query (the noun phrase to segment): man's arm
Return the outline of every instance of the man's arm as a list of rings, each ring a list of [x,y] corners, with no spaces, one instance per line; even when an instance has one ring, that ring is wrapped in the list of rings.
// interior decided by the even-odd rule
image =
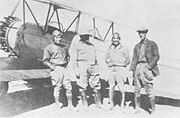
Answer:
[[[130,70],[129,68],[130,71],[135,71],[135,67],[137,62],[137,58],[136,45],[133,52],[132,62],[131,60]]]
[[[77,64],[78,53],[77,55],[78,51],[76,46],[77,46],[77,44],[75,45],[71,45],[71,46],[69,50],[70,58],[70,62],[69,62],[73,69],[76,69],[78,65]]]
[[[127,47],[125,50],[125,57],[126,61],[125,62],[125,66],[128,66],[130,64],[130,60],[129,49]]]
[[[111,59],[109,51],[107,51],[105,55],[105,61],[108,66],[112,66],[112,59]]]
[[[68,49],[66,47],[66,58],[68,64],[70,60],[70,55]]]
[[[159,54],[159,52],[157,44],[154,42],[152,44],[152,54],[153,58],[149,64],[148,65],[152,68],[156,65],[160,57]]]
[[[55,68],[50,62],[49,59],[50,61],[50,53],[48,49],[46,47],[43,52],[43,63],[47,66],[52,70],[56,69]]]

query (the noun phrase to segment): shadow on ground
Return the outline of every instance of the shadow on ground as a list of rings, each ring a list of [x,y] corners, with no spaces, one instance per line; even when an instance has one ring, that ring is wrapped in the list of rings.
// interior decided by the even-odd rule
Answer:
[[[7,94],[2,96],[0,96],[0,117],[11,117],[28,111],[40,108],[41,107],[46,106],[53,103],[53,87],[49,85],[51,85],[51,83],[46,86],[40,84],[36,84],[40,81],[31,81],[30,84],[37,83],[33,85],[35,86],[33,89],[21,91],[16,92]],[[161,96],[156,96],[156,104],[167,105],[178,107],[180,107],[180,100],[176,99],[169,98]],[[141,108],[148,112],[149,112],[150,102],[147,96],[145,95],[141,95]],[[126,92],[125,95],[125,105],[128,105],[134,107],[134,93],[130,92]],[[76,106],[78,102],[79,98],[79,94],[78,87],[75,82],[72,83],[73,89],[73,102],[74,106]],[[102,102],[103,100],[103,99],[108,98],[108,89],[106,89],[108,86],[107,82],[103,80],[101,80],[102,86],[101,92],[102,96]],[[66,105],[67,107],[67,101],[65,95],[65,90],[63,89],[61,90],[60,101],[62,101],[65,107]],[[119,105],[120,103],[121,97],[121,93],[118,91],[116,91],[115,94],[115,105]],[[94,103],[93,97],[92,94],[92,89],[88,88],[87,93],[89,97],[88,99],[88,103],[90,104]]]

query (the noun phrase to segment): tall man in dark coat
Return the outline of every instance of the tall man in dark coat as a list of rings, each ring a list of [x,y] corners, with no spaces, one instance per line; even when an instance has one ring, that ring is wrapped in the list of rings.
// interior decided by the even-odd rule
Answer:
[[[130,68],[130,70],[134,78],[135,86],[135,108],[136,112],[140,112],[140,93],[141,87],[144,87],[147,94],[150,99],[151,107],[151,113],[154,113],[155,109],[155,96],[153,92],[153,78],[159,75],[159,70],[157,64],[157,63],[159,60],[159,53],[157,44],[153,41],[150,40],[146,38],[146,33],[147,35],[148,29],[146,28],[141,28],[137,30],[137,31],[141,40],[135,47],[134,49],[132,61]]]

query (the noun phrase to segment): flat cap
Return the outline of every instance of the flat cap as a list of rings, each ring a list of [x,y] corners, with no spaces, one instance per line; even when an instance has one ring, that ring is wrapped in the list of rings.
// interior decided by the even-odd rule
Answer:
[[[142,32],[147,33],[148,31],[149,30],[145,27],[141,27],[135,31],[140,32]]]

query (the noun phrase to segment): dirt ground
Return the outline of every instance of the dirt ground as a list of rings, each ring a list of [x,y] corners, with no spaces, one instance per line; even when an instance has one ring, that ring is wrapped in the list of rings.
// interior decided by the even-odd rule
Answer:
[[[28,112],[15,116],[13,117],[16,118],[39,117],[37,118],[42,117],[42,118],[47,117],[51,117],[49,118],[56,117],[84,117],[82,118],[89,117],[110,117],[124,117],[128,118],[139,117],[162,118],[179,118],[180,116],[180,108],[178,107],[169,106],[165,105],[156,105],[156,111],[154,114],[150,114],[142,108],[141,111],[139,114],[135,114],[134,111],[133,107],[127,107],[122,110],[117,106],[112,110],[107,109],[107,106],[105,105],[104,104],[102,109],[97,108],[94,104],[90,105],[88,111],[80,109],[78,110],[80,111],[70,111],[66,108],[63,108],[61,109],[53,104],[50,105],[42,108],[41,108]]]
[[[119,92],[115,92],[116,99],[115,100],[116,105],[115,109],[110,111],[108,108],[108,96],[107,89],[106,91],[102,91],[103,99],[103,108],[101,109],[96,108],[96,107],[93,102],[93,98],[91,95],[89,99],[88,98],[89,103],[89,107],[88,111],[82,110],[82,107],[78,105],[78,110],[80,111],[70,111],[65,107],[61,109],[53,104],[52,97],[52,92],[48,91],[52,89],[38,88],[31,89],[27,87],[26,82],[22,82],[20,87],[20,82],[17,82],[18,84],[13,83],[13,87],[10,89],[8,94],[0,97],[0,117],[7,117],[24,118],[31,117],[29,118],[36,117],[43,117],[41,118],[48,117],[128,117],[141,117],[174,118],[179,118],[180,116],[180,100],[157,95],[156,98],[156,113],[152,115],[148,112],[149,107],[149,103],[148,98],[146,95],[142,94],[141,99],[141,113],[137,114],[134,113],[134,107],[133,109],[134,103],[134,94],[131,92],[126,92],[126,96],[125,101],[126,106],[122,111],[122,109],[118,107],[119,101],[120,103],[119,99],[121,99]],[[79,99],[73,99],[74,105],[76,105],[78,101],[77,100]],[[15,89],[18,90],[19,87],[20,91],[14,91]],[[24,86],[25,90],[21,91]],[[73,90],[76,91],[75,87]],[[15,85],[19,85],[17,86],[15,88]],[[9,84],[12,86],[12,83]],[[73,92],[76,93],[78,92]]]

